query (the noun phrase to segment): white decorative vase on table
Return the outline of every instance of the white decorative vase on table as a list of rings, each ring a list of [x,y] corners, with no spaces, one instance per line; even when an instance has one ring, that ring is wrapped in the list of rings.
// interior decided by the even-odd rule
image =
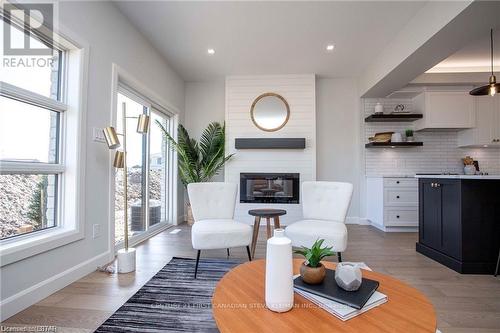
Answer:
[[[276,312],[286,312],[293,308],[294,301],[293,280],[293,272],[292,249],[291,240],[286,237],[283,229],[275,229],[274,236],[267,241],[266,260],[265,293],[265,300],[267,308]]]

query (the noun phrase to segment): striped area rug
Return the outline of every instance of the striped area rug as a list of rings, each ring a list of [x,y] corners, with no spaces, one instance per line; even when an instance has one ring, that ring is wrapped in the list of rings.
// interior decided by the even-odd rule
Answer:
[[[241,263],[241,261],[220,259],[200,259],[197,280],[193,278],[195,259],[174,258],[164,267],[121,307],[103,324],[95,331],[100,333],[109,332],[139,332],[143,333],[152,332],[219,332],[212,315],[211,300],[215,287],[220,278],[233,267]]]

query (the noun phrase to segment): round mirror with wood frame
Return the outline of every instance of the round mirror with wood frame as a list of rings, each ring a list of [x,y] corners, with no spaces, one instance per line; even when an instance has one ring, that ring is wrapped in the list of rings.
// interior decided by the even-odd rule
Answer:
[[[290,110],[289,105],[285,99],[279,94],[269,92],[260,95],[253,101],[250,112],[252,121],[256,127],[264,131],[270,132],[277,131],[284,127],[288,121],[290,116]]]

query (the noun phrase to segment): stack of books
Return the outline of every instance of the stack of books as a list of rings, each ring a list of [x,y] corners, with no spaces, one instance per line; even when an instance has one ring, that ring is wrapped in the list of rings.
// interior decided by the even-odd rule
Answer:
[[[294,288],[295,292],[341,320],[346,321],[353,318],[358,315],[382,304],[388,301],[387,296],[377,291],[379,283],[373,280],[364,278],[360,288],[356,291],[346,291],[337,286],[335,279],[335,271],[327,269],[327,273],[325,279],[321,284],[315,285],[310,285],[302,281],[300,275],[294,276]]]

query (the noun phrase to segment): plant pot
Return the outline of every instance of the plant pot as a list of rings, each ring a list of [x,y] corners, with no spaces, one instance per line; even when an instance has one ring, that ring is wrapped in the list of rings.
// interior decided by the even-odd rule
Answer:
[[[195,223],[194,219],[191,206],[188,202],[187,207],[187,223],[190,227],[191,226]]]
[[[414,137],[412,136],[408,136],[407,138],[406,136],[406,141],[409,142],[414,142]]]
[[[304,282],[308,284],[318,284],[322,283],[326,275],[326,271],[325,266],[321,264],[317,267],[313,267],[307,266],[304,261],[300,268],[300,274]]]

